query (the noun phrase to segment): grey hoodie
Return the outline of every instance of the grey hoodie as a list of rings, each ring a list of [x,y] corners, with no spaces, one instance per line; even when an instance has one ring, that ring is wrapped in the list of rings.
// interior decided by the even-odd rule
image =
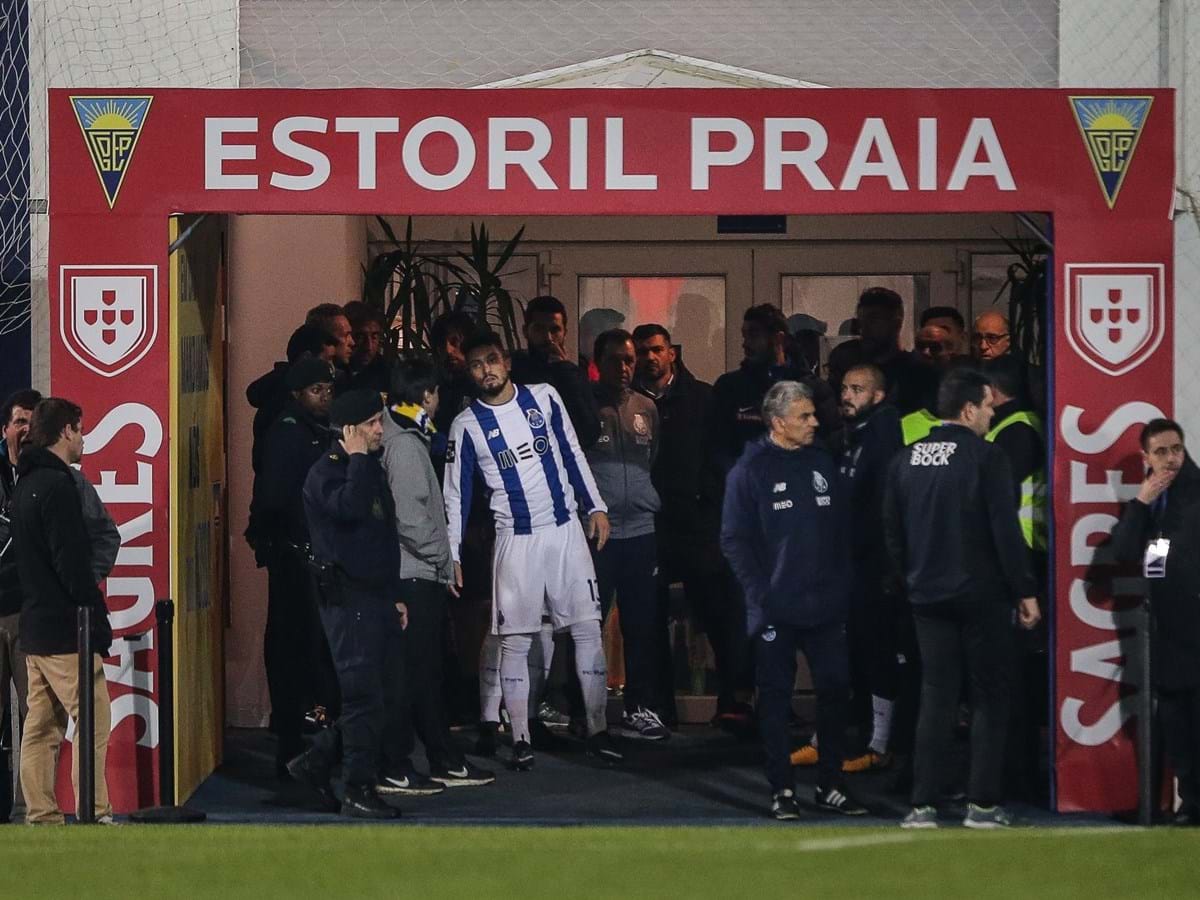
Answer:
[[[414,421],[389,409],[383,417],[383,464],[395,506],[396,526],[401,552],[400,579],[416,578],[448,584],[454,579],[443,497],[430,456],[430,438]]]
[[[660,499],[651,481],[651,468],[658,448],[659,424],[657,410],[653,401],[641,394],[626,390],[617,398],[597,384],[596,391],[600,415],[601,433],[597,443],[584,452],[603,500],[608,507],[612,539],[623,539],[652,534],[655,529],[655,514],[660,508]]]

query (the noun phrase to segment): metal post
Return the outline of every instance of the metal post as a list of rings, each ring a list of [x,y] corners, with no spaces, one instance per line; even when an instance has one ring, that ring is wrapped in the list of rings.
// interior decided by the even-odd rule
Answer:
[[[175,805],[175,750],[173,634],[174,605],[172,600],[166,599],[156,602],[160,695],[159,714],[159,769],[160,789],[159,804],[166,807]]]
[[[176,824],[204,822],[206,813],[184,806],[176,806],[175,761],[174,669],[174,643],[173,639],[174,603],[169,598],[156,602],[159,700],[159,806],[133,812],[130,816],[131,821],[144,824]]]
[[[92,639],[92,608],[88,606],[79,606],[77,616],[78,682],[78,710],[73,751],[77,756],[79,793],[76,810],[76,820],[83,825],[95,823],[95,717],[94,700],[95,684]]]
[[[1155,777],[1155,761],[1153,756],[1154,706],[1151,672],[1152,667],[1151,652],[1151,632],[1153,625],[1148,591],[1141,607],[1143,615],[1139,635],[1140,652],[1137,743],[1139,796],[1138,819],[1140,825],[1148,827],[1153,824],[1155,808],[1157,804]]]

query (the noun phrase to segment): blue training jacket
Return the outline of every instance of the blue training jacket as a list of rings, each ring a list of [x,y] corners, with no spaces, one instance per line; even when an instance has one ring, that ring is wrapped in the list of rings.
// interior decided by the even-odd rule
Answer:
[[[815,447],[786,451],[763,437],[748,446],[727,479],[721,530],[721,547],[743,589],[747,607],[747,633],[754,638],[768,625],[787,624],[806,628],[846,619],[851,581],[849,518],[850,493],[843,488],[833,456]]]

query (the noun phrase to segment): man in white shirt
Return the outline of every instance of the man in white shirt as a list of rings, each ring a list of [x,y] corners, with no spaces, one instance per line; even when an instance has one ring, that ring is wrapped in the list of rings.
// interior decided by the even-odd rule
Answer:
[[[606,762],[620,762],[623,758],[606,730],[607,670],[601,637],[599,592],[587,542],[593,537],[602,548],[610,534],[607,512],[559,394],[549,384],[513,385],[509,353],[497,335],[485,332],[472,336],[463,346],[469,372],[481,397],[455,418],[448,442],[445,497],[456,583],[461,584],[461,543],[475,472],[487,486],[497,534],[492,566],[493,578],[492,633],[501,637],[500,678],[513,732],[513,767],[523,771],[534,764],[529,735],[530,678],[542,678],[540,666],[530,672],[528,657],[534,637],[541,629],[543,610],[548,611],[556,630],[569,631],[576,647],[576,668],[583,690],[588,722],[588,753]],[[577,512],[587,516],[586,539]],[[540,696],[539,685],[533,685],[532,696]]]

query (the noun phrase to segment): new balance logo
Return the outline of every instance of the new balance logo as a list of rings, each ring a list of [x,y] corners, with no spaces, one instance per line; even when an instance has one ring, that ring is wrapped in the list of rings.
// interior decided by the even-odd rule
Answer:
[[[786,482],[782,482],[778,483],[775,483],[773,489],[772,493],[780,493],[785,491],[787,487]]]
[[[492,440],[500,436],[500,428],[495,428],[488,431],[486,435],[486,440]]]

